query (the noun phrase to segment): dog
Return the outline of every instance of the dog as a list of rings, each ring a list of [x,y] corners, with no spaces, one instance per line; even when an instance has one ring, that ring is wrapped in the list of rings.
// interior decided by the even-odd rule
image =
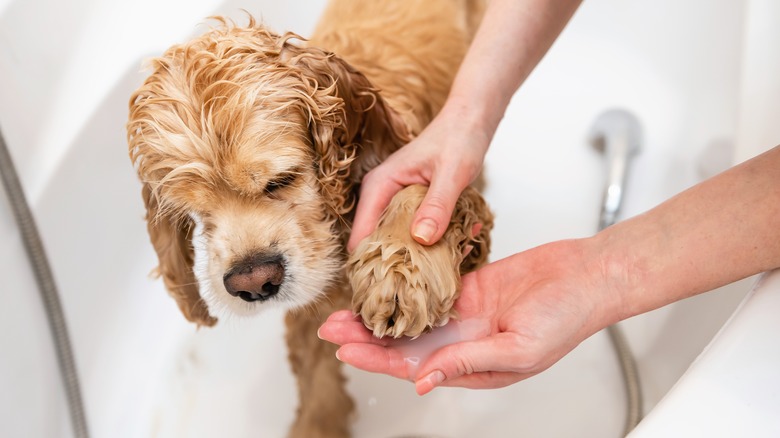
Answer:
[[[486,263],[493,217],[477,189],[467,188],[460,197],[445,236],[434,246],[422,246],[410,238],[410,221],[428,189],[413,185],[399,192],[385,211],[376,230],[348,256],[345,248],[363,175],[417,135],[442,107],[456,72],[477,27],[483,7],[480,0],[445,0],[365,1],[333,0],[327,5],[312,37],[307,41],[293,33],[276,34],[250,17],[245,27],[216,16],[216,26],[191,41],[174,46],[150,62],[151,74],[130,98],[127,134],[130,158],[140,178],[149,235],[159,260],[157,271],[185,317],[199,326],[213,326],[218,319],[253,316],[274,305],[288,309],[285,320],[289,359],[298,383],[299,406],[290,437],[346,437],[354,404],[346,391],[334,345],[318,340],[317,329],[332,311],[351,307],[377,336],[417,336],[455,316],[451,308],[458,295],[461,275]]]

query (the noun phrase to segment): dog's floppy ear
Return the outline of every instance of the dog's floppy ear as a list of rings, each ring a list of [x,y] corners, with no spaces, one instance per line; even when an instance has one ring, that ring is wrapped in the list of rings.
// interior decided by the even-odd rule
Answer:
[[[362,175],[380,162],[389,151],[394,151],[410,141],[411,137],[403,121],[387,104],[365,76],[337,55],[315,48],[303,48],[284,42],[281,55],[291,65],[299,68],[309,90],[309,125],[324,194],[336,214],[342,216],[350,212],[356,201],[352,183],[358,182]]]
[[[200,296],[196,279],[193,272],[193,251],[190,244],[192,235],[193,223],[187,219],[177,219],[171,215],[161,214],[157,198],[152,192],[151,186],[147,182],[143,187],[142,194],[147,210],[146,220],[151,241],[158,256],[159,264],[156,273],[161,276],[169,293],[176,301],[185,318],[199,325],[213,326],[218,320],[211,316],[205,303]]]

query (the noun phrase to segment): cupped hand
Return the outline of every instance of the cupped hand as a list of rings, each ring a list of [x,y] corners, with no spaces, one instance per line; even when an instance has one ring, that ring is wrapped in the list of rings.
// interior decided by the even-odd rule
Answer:
[[[456,386],[472,388],[494,388],[506,386],[534,375],[548,368],[573,349],[582,341],[608,324],[616,313],[613,300],[603,282],[603,274],[594,255],[586,254],[588,245],[582,240],[556,242],[502,259],[463,277],[462,293],[455,306],[463,322],[477,319],[489,321],[489,328],[482,337],[445,346],[435,351],[412,374],[404,358],[404,348],[392,340],[375,338],[348,310],[334,313],[320,329],[320,338],[341,345],[337,355],[339,359],[360,369],[415,381],[417,393],[423,395],[438,386]]]
[[[354,250],[358,243],[375,229],[381,215],[395,194],[406,186],[417,184],[429,186],[429,190],[417,212],[410,233],[419,243],[429,245],[439,240],[445,231],[458,198],[463,190],[479,175],[491,136],[478,129],[471,127],[458,115],[451,116],[443,112],[416,138],[390,156],[381,164],[366,174],[362,182],[359,200],[348,246],[349,251]]]

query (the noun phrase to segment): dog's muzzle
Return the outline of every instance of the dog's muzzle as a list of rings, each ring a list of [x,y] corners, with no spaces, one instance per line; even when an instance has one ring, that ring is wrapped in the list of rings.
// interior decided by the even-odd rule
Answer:
[[[277,294],[285,278],[285,266],[283,256],[276,254],[271,255],[257,255],[249,258],[235,265],[223,278],[224,286],[229,294],[248,302],[265,301]]]

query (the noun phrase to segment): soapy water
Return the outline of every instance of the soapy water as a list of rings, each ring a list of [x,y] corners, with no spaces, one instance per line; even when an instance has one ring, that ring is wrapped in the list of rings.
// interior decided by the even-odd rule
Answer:
[[[401,352],[407,368],[408,379],[416,380],[419,367],[424,362],[436,351],[445,346],[464,341],[471,341],[486,337],[490,332],[490,323],[488,319],[478,319],[474,318],[461,321],[452,320],[444,326],[436,328],[430,332],[415,339],[405,338],[391,340],[388,346],[392,347]]]

